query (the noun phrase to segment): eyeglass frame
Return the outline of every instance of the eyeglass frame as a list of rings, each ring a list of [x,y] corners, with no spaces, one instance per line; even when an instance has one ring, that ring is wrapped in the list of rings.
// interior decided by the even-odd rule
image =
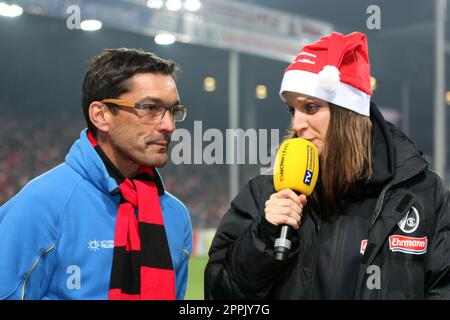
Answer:
[[[165,111],[161,113],[161,117],[156,121],[158,122],[162,120],[169,109],[170,114],[174,122],[181,122],[185,120],[187,113],[187,107],[183,105],[179,104],[172,106],[168,107],[161,105],[153,103],[134,103],[119,99],[114,99],[112,98],[108,99],[103,99],[98,102],[106,104],[110,104],[122,107],[132,108],[136,110],[145,110],[146,108],[150,111],[149,106],[158,107],[163,107]],[[173,115],[174,108],[179,108],[183,111],[183,116],[181,120],[176,120]]]

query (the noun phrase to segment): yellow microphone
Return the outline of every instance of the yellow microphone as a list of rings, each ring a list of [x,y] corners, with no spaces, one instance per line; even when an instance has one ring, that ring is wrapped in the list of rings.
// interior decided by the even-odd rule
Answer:
[[[273,179],[275,189],[277,192],[283,189],[289,188],[301,194],[308,196],[312,193],[317,182],[319,170],[319,165],[318,152],[316,146],[310,141],[300,138],[292,138],[284,141],[281,145],[278,151],[274,166]],[[281,226],[280,236],[275,240],[274,251],[276,260],[285,260],[291,249],[291,241],[289,240],[292,228],[286,225]]]

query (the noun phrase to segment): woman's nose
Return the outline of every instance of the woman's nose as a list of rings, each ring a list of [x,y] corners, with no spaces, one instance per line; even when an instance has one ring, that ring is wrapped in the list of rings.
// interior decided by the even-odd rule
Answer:
[[[301,137],[306,129],[309,127],[306,115],[301,112],[297,110],[295,110],[295,112],[292,118],[292,131],[297,135],[295,136]]]

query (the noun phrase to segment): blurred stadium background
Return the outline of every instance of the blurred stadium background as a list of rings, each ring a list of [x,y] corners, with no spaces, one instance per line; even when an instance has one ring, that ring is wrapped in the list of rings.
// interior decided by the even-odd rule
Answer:
[[[84,126],[80,102],[81,83],[90,59],[104,48],[130,47],[143,49],[176,61],[183,71],[177,83],[183,104],[189,106],[188,119],[179,126],[193,133],[194,121],[202,121],[203,131],[214,127],[224,132],[228,128],[280,129],[280,140],[289,126],[289,115],[278,96],[278,91],[284,69],[305,42],[310,42],[333,30],[346,33],[357,30],[367,34],[371,58],[375,101],[381,108],[386,118],[401,127],[426,155],[435,170],[450,184],[449,114],[450,88],[445,87],[445,79],[450,73],[450,68],[445,62],[450,46],[445,36],[449,28],[443,19],[447,14],[446,1],[403,0],[389,1],[344,0],[47,0],[0,0],[0,205],[7,201],[31,179],[63,161],[65,154]],[[161,170],[167,189],[181,199],[189,208],[194,229],[194,244],[187,299],[203,299],[203,270],[208,249],[216,227],[229,205],[230,200],[247,180],[260,173],[260,165],[192,164],[177,165],[170,163]],[[380,29],[370,29],[371,5],[379,6]],[[92,20],[72,29],[77,22],[75,9],[79,9],[81,21]]]

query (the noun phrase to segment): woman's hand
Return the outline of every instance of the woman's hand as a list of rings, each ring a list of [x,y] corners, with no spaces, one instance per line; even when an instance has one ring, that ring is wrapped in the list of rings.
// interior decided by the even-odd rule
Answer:
[[[265,203],[265,219],[272,224],[277,225],[288,225],[296,229],[298,229],[300,225],[304,206],[307,204],[307,200],[306,196],[302,194],[299,197],[292,189],[284,189],[280,191],[271,195],[269,199]]]

